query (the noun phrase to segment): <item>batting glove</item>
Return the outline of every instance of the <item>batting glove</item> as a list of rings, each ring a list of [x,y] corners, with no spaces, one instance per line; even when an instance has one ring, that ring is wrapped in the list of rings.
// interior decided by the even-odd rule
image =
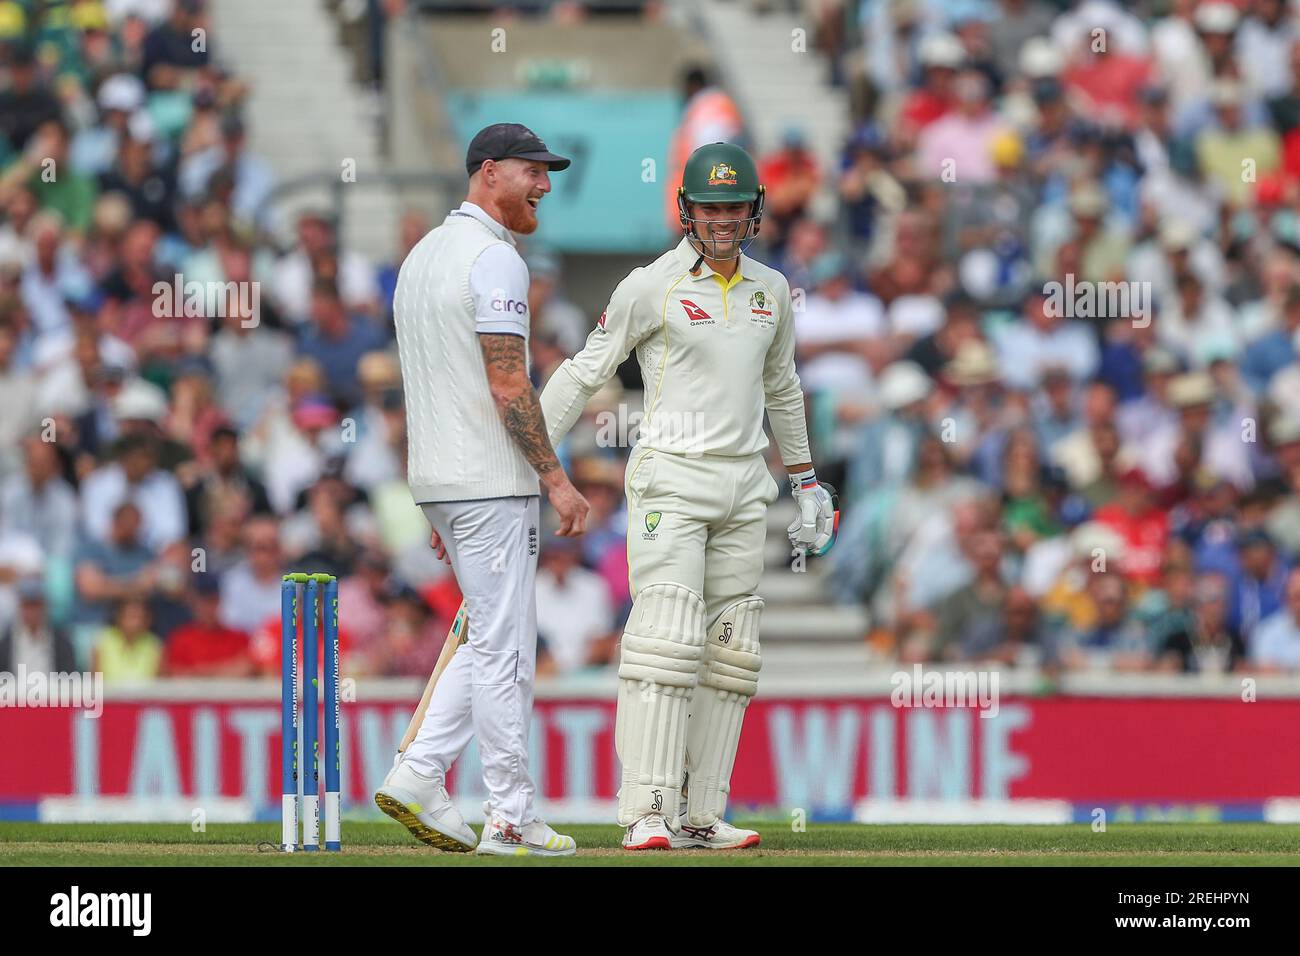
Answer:
[[[789,479],[798,514],[787,530],[793,548],[804,554],[819,556],[826,554],[833,545],[838,528],[839,516],[837,493],[833,487],[818,481],[814,470],[810,469],[805,472],[790,475]]]

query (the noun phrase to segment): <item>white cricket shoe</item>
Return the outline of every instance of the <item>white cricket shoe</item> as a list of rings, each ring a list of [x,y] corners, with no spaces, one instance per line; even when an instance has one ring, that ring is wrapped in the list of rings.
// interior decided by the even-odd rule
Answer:
[[[485,804],[484,811],[488,821],[476,850],[476,854],[510,856],[535,856],[552,857],[573,856],[576,852],[576,841],[570,836],[559,834],[543,821],[535,820],[521,826],[516,826],[503,821],[492,813],[490,806]]]
[[[622,841],[623,848],[627,850],[667,850],[671,848],[673,834],[667,822],[662,814],[652,813],[642,817],[626,828]]]
[[[382,785],[375,793],[375,804],[386,814],[401,823],[417,839],[430,846],[452,852],[470,852],[478,843],[477,837],[458,811],[441,781],[417,771],[404,762],[398,761]]]
[[[670,835],[670,842],[673,849],[705,848],[710,849],[745,849],[758,846],[762,840],[756,831],[736,827],[722,820],[718,820],[710,827],[695,827],[684,822],[680,823],[679,831]]]

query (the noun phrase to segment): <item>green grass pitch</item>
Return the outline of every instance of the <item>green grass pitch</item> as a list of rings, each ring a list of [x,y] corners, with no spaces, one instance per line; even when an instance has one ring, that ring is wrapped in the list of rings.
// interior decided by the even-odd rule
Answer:
[[[750,822],[764,837],[761,848],[742,851],[625,852],[619,848],[620,828],[604,825],[557,826],[577,839],[579,855],[568,859],[505,859],[446,853],[417,844],[396,822],[344,821],[343,853],[283,854],[269,847],[278,837],[278,824],[215,824],[196,834],[187,824],[68,824],[0,823],[0,866],[412,866],[611,865],[634,866],[798,866],[802,865],[877,866],[974,866],[1300,865],[1300,825],[1252,824],[1113,824],[1102,834],[1087,826],[911,825],[810,824],[804,832],[794,832],[788,822]]]

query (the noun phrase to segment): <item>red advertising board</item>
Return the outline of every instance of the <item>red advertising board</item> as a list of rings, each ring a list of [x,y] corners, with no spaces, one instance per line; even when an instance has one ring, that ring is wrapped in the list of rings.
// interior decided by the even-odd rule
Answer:
[[[1269,798],[1300,796],[1300,767],[1295,740],[1300,724],[1300,699],[1265,699],[1150,697],[1003,697],[994,716],[963,708],[903,708],[884,697],[756,699],[749,709],[731,790],[734,805],[841,812],[863,798],[935,800],[1046,798],[1075,802],[1258,802]],[[0,805],[33,804],[48,796],[163,798],[213,796],[245,799],[260,810],[278,807],[279,778],[278,699],[166,697],[152,691],[148,699],[109,700],[98,719],[68,709],[0,708]],[[618,769],[613,749],[614,705],[603,697],[538,700],[530,748],[540,793],[553,800],[608,800],[616,794]],[[344,803],[364,803],[387,770],[413,704],[403,697],[377,701],[361,694],[363,702],[344,705]],[[453,789],[470,796],[480,787],[473,750],[465,756]]]

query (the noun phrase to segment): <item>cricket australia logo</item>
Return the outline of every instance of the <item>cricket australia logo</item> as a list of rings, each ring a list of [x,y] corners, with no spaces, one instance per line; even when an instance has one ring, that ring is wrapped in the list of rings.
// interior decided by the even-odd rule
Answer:
[[[763,291],[755,291],[749,299],[749,307],[751,311],[750,321],[761,327],[770,327],[774,324],[773,313],[770,307],[772,303],[767,298]]]
[[[708,183],[709,186],[724,185],[736,185],[737,181],[737,171],[727,163],[719,163],[711,167]]]
[[[662,512],[657,511],[647,513],[644,520],[646,530],[643,534],[643,539],[649,541],[653,541],[657,539],[656,530],[660,523],[662,516]]]

